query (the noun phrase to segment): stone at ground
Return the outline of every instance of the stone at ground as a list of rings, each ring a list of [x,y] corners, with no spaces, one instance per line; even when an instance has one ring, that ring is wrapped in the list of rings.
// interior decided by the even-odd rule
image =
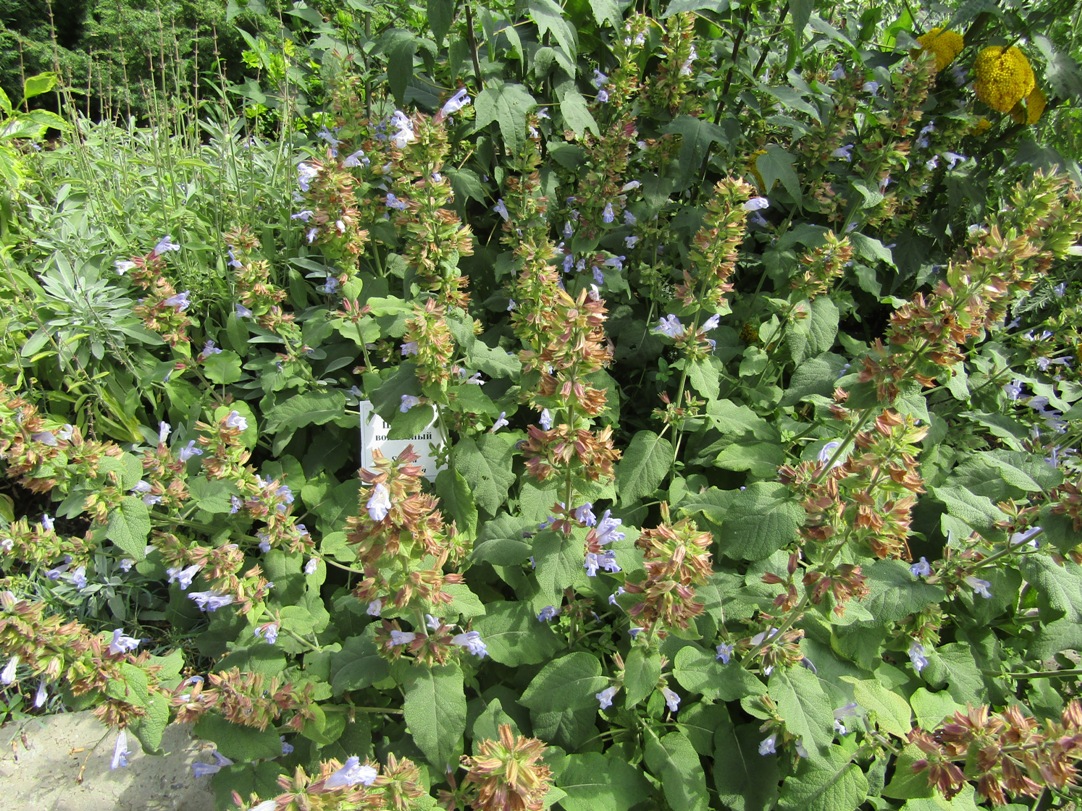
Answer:
[[[196,760],[212,763],[211,746],[191,740],[187,726],[168,726],[162,741],[165,756],[145,756],[134,736],[129,736],[129,766],[110,770],[117,733],[106,728],[89,711],[33,718],[9,723],[0,729],[0,801],[6,811],[215,811],[209,777],[194,778],[191,765]]]

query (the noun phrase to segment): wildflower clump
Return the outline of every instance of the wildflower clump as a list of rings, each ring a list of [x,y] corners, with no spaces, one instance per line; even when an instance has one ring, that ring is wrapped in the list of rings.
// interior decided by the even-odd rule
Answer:
[[[500,724],[499,729],[499,741],[488,739],[481,742],[476,755],[462,757],[462,766],[469,770],[464,783],[476,788],[476,795],[470,806],[475,809],[489,811],[540,811],[544,806],[544,798],[551,784],[551,771],[541,761],[545,751],[544,743],[538,739],[514,736],[510,725]]]
[[[1010,112],[1016,105],[1034,91],[1036,84],[1034,73],[1025,55],[1016,47],[989,46],[981,51],[974,62],[974,70],[976,77],[974,88],[978,98],[991,108],[1004,113]]]
[[[934,54],[936,74],[942,71],[960,54],[964,47],[964,41],[962,35],[936,26],[916,39],[923,52]]]

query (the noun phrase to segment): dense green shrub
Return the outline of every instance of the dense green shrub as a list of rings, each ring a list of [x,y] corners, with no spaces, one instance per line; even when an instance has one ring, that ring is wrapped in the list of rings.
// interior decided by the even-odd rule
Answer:
[[[26,157],[36,176],[5,249],[0,451],[10,486],[0,536],[0,642],[9,688],[89,707],[120,730],[112,765],[123,765],[130,732],[151,752],[172,720],[217,744],[212,780],[224,807],[269,808],[742,808],[970,807],[1025,797],[1068,808],[1082,739],[1078,678],[1082,509],[1078,163],[1048,147],[1036,89],[1052,111],[1076,103],[1077,64],[1011,14],[896,22],[793,3],[781,9],[680,0],[646,14],[616,3],[530,1],[520,6],[428,4],[399,23],[356,1],[327,17],[299,3],[288,11],[306,35],[250,50],[262,73],[237,93],[275,115],[281,141],[250,139],[241,123],[203,122],[201,136],[74,122],[80,139]],[[358,476],[358,427],[372,410],[404,450],[381,456],[369,429]],[[309,145],[290,142],[298,116],[326,125]],[[974,25],[961,50],[944,34]],[[1026,62],[997,59],[1013,43]]]

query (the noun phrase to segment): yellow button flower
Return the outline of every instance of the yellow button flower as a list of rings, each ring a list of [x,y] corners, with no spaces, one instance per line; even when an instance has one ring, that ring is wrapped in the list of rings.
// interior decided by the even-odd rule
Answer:
[[[941,72],[953,61],[964,48],[964,41],[962,36],[956,32],[936,27],[917,38],[918,43],[923,51],[934,54],[936,62],[936,73]]]
[[[1047,97],[1040,88],[1036,87],[1025,99],[1024,109],[1021,103],[1012,108],[1010,115],[1016,123],[1032,125],[1036,123],[1044,112],[1047,102]]]
[[[1033,71],[1026,57],[1018,48],[1013,46],[1005,50],[1002,46],[988,46],[979,53],[974,64],[975,79],[974,87],[977,97],[988,106],[1000,112],[1008,113],[1035,89],[1036,83]]]

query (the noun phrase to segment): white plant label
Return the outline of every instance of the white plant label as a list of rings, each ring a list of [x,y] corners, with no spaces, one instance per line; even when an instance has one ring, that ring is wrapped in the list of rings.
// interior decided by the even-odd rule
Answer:
[[[440,427],[435,424],[436,414],[433,408],[433,421],[421,432],[407,439],[395,440],[387,439],[390,427],[375,411],[371,401],[361,401],[359,405],[360,415],[361,447],[361,463],[364,468],[374,471],[373,460],[373,450],[378,449],[384,457],[394,459],[412,444],[415,453],[420,457],[417,463],[422,467],[423,475],[430,480],[434,480],[438,472],[447,466],[437,464],[436,456],[439,449],[445,444],[446,440]]]

